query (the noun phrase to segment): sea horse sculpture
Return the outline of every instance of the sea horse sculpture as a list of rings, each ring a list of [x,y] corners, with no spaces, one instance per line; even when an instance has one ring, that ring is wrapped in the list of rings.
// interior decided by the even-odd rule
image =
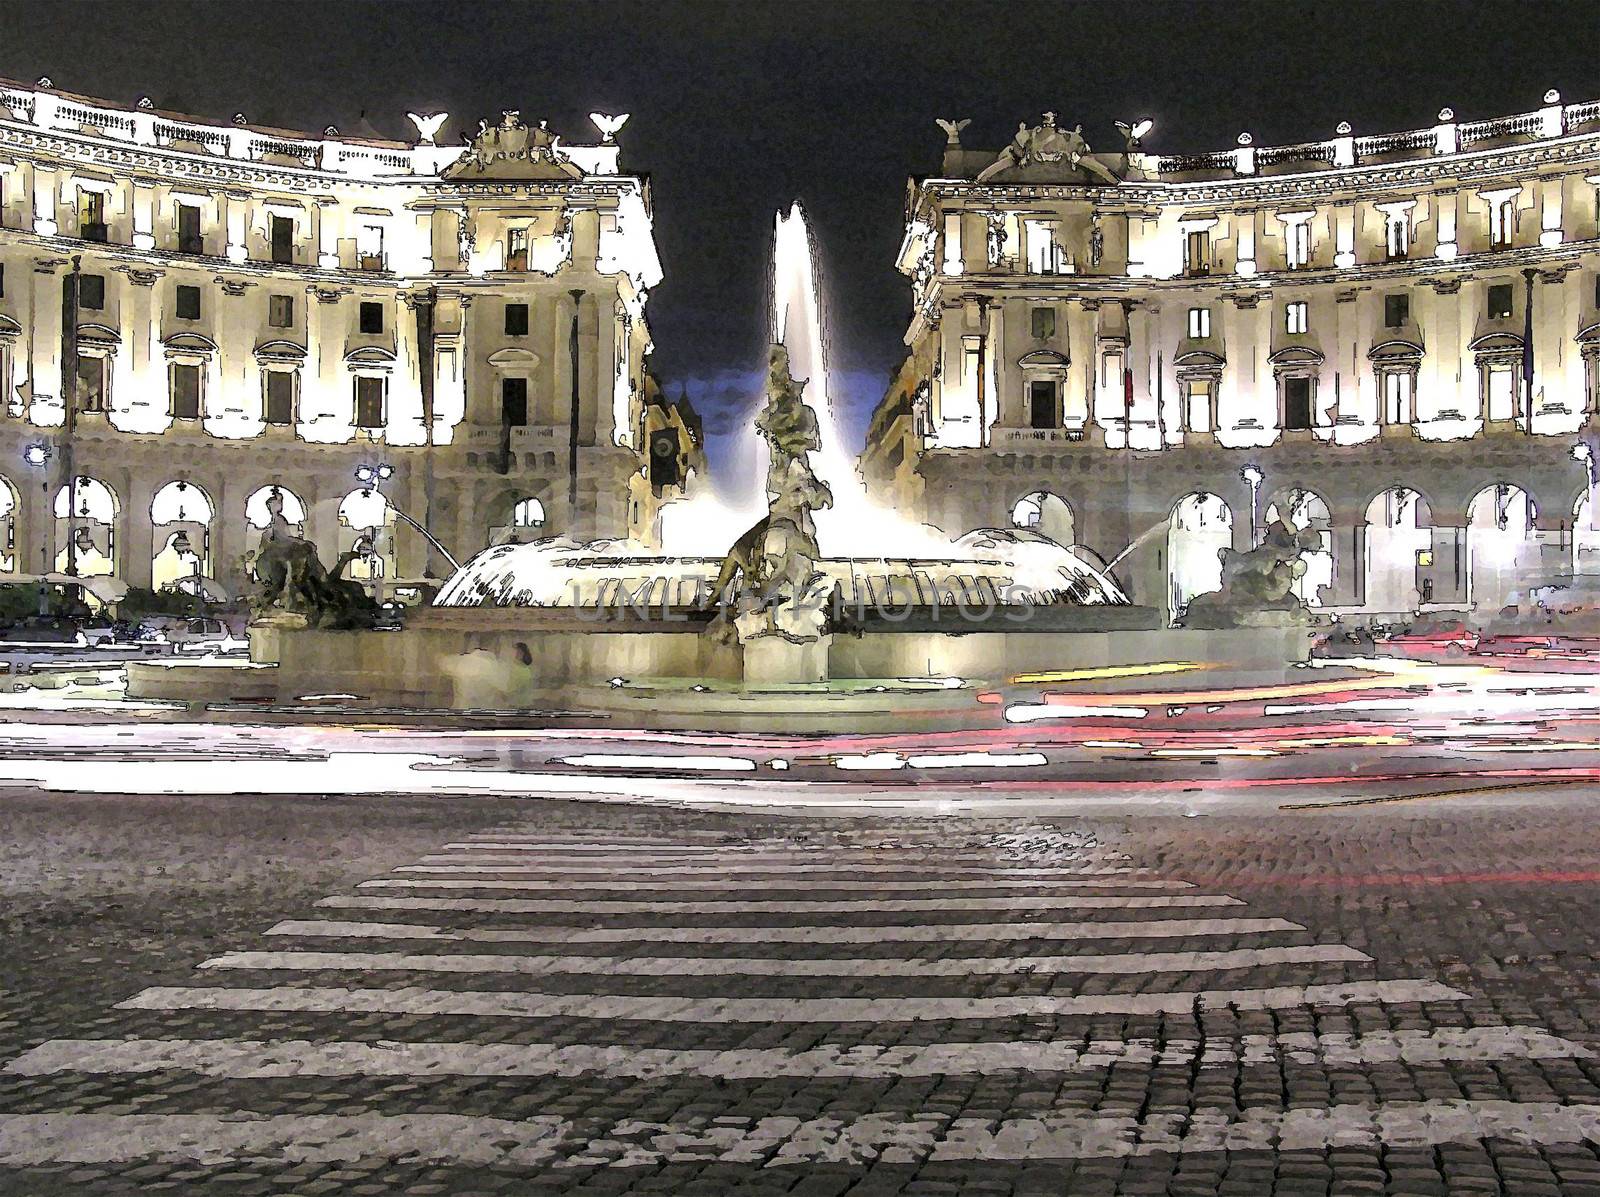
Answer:
[[[798,643],[819,638],[824,633],[833,584],[817,566],[820,554],[812,512],[832,507],[832,491],[812,471],[808,455],[822,447],[817,415],[803,400],[805,382],[792,379],[787,349],[780,343],[770,348],[766,404],[755,420],[757,429],[770,448],[770,460],[766,483],[769,513],[738,538],[725,558],[713,594],[731,614],[741,642],[762,634],[775,634]],[[727,593],[736,579],[742,583],[736,596]]]

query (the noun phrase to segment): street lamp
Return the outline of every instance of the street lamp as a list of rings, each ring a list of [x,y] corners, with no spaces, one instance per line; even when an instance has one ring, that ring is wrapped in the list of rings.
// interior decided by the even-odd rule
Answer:
[[[1249,487],[1250,493],[1250,541],[1252,549],[1257,545],[1259,528],[1258,500],[1260,488],[1264,478],[1263,470],[1253,464],[1248,464],[1240,469],[1240,475]]]
[[[42,443],[35,443],[25,446],[22,452],[22,459],[27,466],[41,471],[41,489],[42,497],[40,509],[41,549],[39,589],[39,616],[49,616],[48,588],[45,575],[49,574],[50,521],[54,516],[49,501],[49,475],[46,467],[53,454],[50,445]]]
[[[1581,441],[1574,445],[1571,452],[1574,459],[1585,464],[1587,479],[1588,517],[1590,530],[1600,530],[1600,510],[1597,510],[1597,497],[1600,497],[1600,462],[1597,462],[1594,450],[1587,442]]]

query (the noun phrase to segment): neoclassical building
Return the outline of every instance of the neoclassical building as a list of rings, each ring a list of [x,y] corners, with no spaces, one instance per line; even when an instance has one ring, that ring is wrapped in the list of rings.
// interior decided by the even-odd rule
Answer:
[[[1564,105],[1553,91],[1535,112],[1465,123],[1445,109],[1430,128],[1358,137],[1343,123],[1327,140],[1258,148],[1247,133],[1223,152],[1157,156],[1141,145],[1149,124],[1120,125],[1124,146],[1099,154],[1049,112],[998,153],[961,145],[963,122],[941,121],[948,138],[940,173],[910,181],[899,269],[910,278],[914,303],[904,364],[873,418],[862,468],[877,492],[949,531],[1018,523],[1083,546],[1114,567],[1138,601],[1179,613],[1192,595],[1217,587],[1220,546],[1244,547],[1276,518],[1322,533],[1301,591],[1314,604],[1349,613],[1499,610],[1533,578],[1569,571],[1600,539],[1591,529],[1595,420],[1600,401],[1600,102]]]
[[[494,541],[539,535],[650,537],[660,502],[678,493],[700,460],[696,439],[647,374],[646,294],[659,280],[648,180],[620,169],[615,119],[596,114],[597,141],[575,145],[509,111],[462,146],[435,143],[444,116],[418,117],[415,143],[261,128],[240,115],[221,123],[64,93],[43,80],[31,87],[0,81],[0,575],[68,570],[159,587],[199,574],[231,592],[246,580],[249,554],[275,511],[319,545],[325,563],[351,553],[351,574],[401,582],[448,576],[449,563],[417,529],[424,527],[458,560]]]

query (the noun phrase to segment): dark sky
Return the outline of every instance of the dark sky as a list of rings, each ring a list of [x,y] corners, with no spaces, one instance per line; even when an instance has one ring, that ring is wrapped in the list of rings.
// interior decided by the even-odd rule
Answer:
[[[1570,102],[1600,97],[1600,4],[1584,3],[1250,3],[895,3],[475,3],[10,3],[0,44],[0,74],[120,100],[181,100],[186,111],[319,130],[331,123],[350,130],[362,109],[385,135],[410,137],[405,111],[450,111],[442,141],[510,106],[577,141],[593,139],[589,110],[633,113],[620,137],[625,167],[651,173],[665,280],[650,301],[656,368],[674,390],[683,381],[715,434],[753,405],[763,338],[772,213],[798,197],[812,216],[826,273],[836,382],[857,430],[900,358],[910,292],[891,262],[900,239],[905,177],[936,171],[944,138],[933,117],[972,117],[967,145],[1000,147],[1023,119],[1054,108],[1098,149],[1115,148],[1114,119],[1147,114],[1157,121],[1146,148],[1163,153],[1227,148],[1247,128],[1259,145],[1324,137],[1344,119],[1360,134],[1426,126],[1446,104],[1464,120],[1535,109],[1550,86]]]

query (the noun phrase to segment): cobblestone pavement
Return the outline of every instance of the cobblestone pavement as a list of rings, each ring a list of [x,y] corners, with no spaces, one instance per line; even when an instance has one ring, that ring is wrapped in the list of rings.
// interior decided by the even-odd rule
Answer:
[[[1596,979],[1597,815],[1555,803],[1176,818],[1019,820],[807,820],[527,801],[1,798],[0,1193],[329,1194],[645,1193],[950,1194],[1600,1194],[1600,980]]]

